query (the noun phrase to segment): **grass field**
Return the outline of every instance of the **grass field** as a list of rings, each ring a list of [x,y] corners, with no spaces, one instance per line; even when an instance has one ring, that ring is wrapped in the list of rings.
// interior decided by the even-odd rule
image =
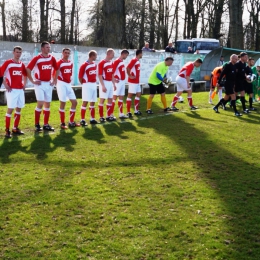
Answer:
[[[216,259],[237,260],[260,259],[260,179],[259,140],[260,136],[259,119],[260,104],[254,104],[259,111],[237,118],[230,109],[216,114],[207,102],[208,93],[193,93],[194,102],[200,109],[196,111],[190,111],[186,102],[178,105],[180,112],[167,114],[163,114],[159,96],[154,100],[153,107],[155,114],[150,116],[144,115],[134,119],[69,130],[59,130],[58,101],[52,103],[50,123],[57,129],[54,133],[35,134],[33,126],[35,103],[27,104],[22,112],[21,127],[27,134],[8,140],[4,139],[4,118],[6,107],[0,106],[0,113],[2,120],[0,132],[0,259],[86,259],[93,260],[106,259],[135,260]],[[140,110],[144,112],[147,96],[143,96]],[[170,104],[172,95],[166,96]],[[79,121],[79,105],[76,117]]]

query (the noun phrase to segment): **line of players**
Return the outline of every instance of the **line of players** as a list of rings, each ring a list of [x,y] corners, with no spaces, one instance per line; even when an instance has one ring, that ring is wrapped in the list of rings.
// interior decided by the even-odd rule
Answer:
[[[122,50],[120,56],[113,63],[114,53],[114,49],[107,50],[105,59],[101,60],[98,65],[94,62],[97,58],[97,52],[93,50],[88,53],[88,60],[81,65],[78,76],[79,80],[82,85],[82,94],[81,119],[80,123],[75,122],[75,116],[77,104],[76,97],[71,85],[71,81],[73,68],[73,64],[69,59],[71,52],[70,48],[64,48],[62,52],[62,57],[58,62],[50,53],[51,48],[49,43],[45,41],[41,43],[41,53],[33,58],[26,67],[20,60],[22,53],[22,48],[19,46],[14,47],[13,54],[13,59],[6,60],[1,67],[1,73],[3,77],[3,83],[6,89],[7,107],[7,111],[5,119],[6,127],[6,132],[5,136],[9,138],[14,134],[22,135],[24,132],[19,129],[21,110],[25,104],[24,90],[28,79],[33,83],[37,102],[35,110],[35,131],[39,132],[44,131],[54,131],[54,128],[49,124],[50,112],[50,104],[52,100],[52,92],[55,85],[60,102],[59,114],[60,113],[61,128],[66,129],[70,127],[88,126],[85,117],[88,104],[89,102],[90,120],[90,124],[97,124],[98,122],[95,118],[95,104],[97,101],[97,91],[96,80],[98,71],[99,87],[99,102],[98,107],[100,118],[100,123],[107,121],[115,121],[116,119],[113,114],[116,102],[118,97],[119,118],[124,119],[132,117],[131,108],[133,95],[135,95],[134,102],[134,114],[138,116],[142,114],[139,109],[140,98],[141,94],[140,79],[140,63],[139,61],[142,57],[142,50],[137,50],[136,55],[128,64],[125,72],[125,66],[123,61],[128,57],[129,53],[126,49]],[[185,64],[176,79],[177,85],[177,93],[172,102],[171,108],[167,107],[165,95],[165,89],[163,85],[163,81],[167,80],[166,74],[173,61],[173,57],[168,57],[163,61],[156,65],[149,78],[150,94],[147,104],[147,114],[153,114],[151,108],[153,96],[157,93],[161,94],[161,98],[165,112],[178,110],[175,106],[180,96],[184,90],[188,92],[188,99],[190,108],[194,110],[196,107],[192,105],[191,88],[189,82],[192,71],[194,67],[199,67],[202,63],[201,59]],[[123,114],[123,100],[125,93],[126,72],[128,76],[128,95],[126,101],[127,114]],[[71,103],[68,127],[65,122],[65,106],[68,99]],[[13,128],[10,131],[11,119],[11,115],[15,108]],[[43,110],[43,126],[41,128],[40,119]],[[107,113],[104,117],[104,104],[107,99],[106,109]]]
[[[136,50],[136,57],[131,60],[126,69],[123,62],[129,54],[128,50],[122,50],[120,57],[113,62],[114,54],[114,49],[108,49],[105,58],[98,65],[94,64],[97,57],[96,51],[90,51],[88,55],[88,60],[80,67],[79,74],[79,80],[82,85],[82,95],[81,118],[80,124],[74,121],[77,103],[76,97],[71,86],[71,81],[73,65],[69,58],[71,52],[69,48],[64,48],[62,52],[62,57],[58,62],[50,53],[50,44],[45,41],[41,43],[41,53],[33,58],[26,67],[20,60],[22,53],[22,47],[16,46],[13,51],[13,58],[4,62],[1,68],[1,73],[3,77],[3,84],[6,89],[7,107],[7,111],[5,119],[6,127],[6,137],[10,138],[12,134],[25,134],[19,129],[19,125],[21,114],[21,110],[25,104],[24,90],[28,78],[34,85],[35,92],[37,103],[35,110],[35,129],[37,132],[44,131],[54,131],[54,128],[49,124],[50,112],[50,106],[53,88],[56,84],[60,105],[59,110],[62,130],[68,128],[65,123],[65,107],[67,99],[71,100],[71,104],[68,127],[86,126],[85,114],[88,103],[90,112],[90,124],[98,124],[95,118],[95,102],[97,102],[97,96],[96,77],[98,72],[100,100],[98,106],[100,118],[100,122],[113,121],[116,119],[113,115],[115,104],[118,96],[119,117],[123,119],[133,117],[130,111],[132,102],[132,96],[135,95],[134,104],[134,115],[141,115],[139,107],[141,92],[140,81],[140,63],[139,61],[142,57],[142,50]],[[127,109],[127,116],[123,112],[123,98],[125,94],[125,87],[126,71],[128,75],[129,89],[126,103]],[[13,127],[10,132],[11,118],[13,110],[15,110]],[[104,105],[106,99],[107,100],[107,114],[105,119],[104,115]],[[43,128],[40,124],[40,118],[43,110]]]
[[[226,105],[230,100],[230,105],[233,109],[236,116],[243,116],[237,109],[236,104],[236,100],[240,99],[243,109],[243,113],[248,114],[252,111],[257,110],[253,106],[253,94],[254,96],[253,83],[256,78],[256,69],[254,66],[254,58],[248,58],[247,52],[242,52],[238,55],[234,54],[230,56],[230,62],[227,63],[220,67],[215,68],[212,73],[211,89],[209,95],[210,96],[209,103],[213,103],[211,97],[215,87],[218,89],[219,95],[219,103],[212,108],[217,113],[219,113],[218,109],[220,105],[226,111]],[[249,109],[246,108],[245,94],[249,94]],[[225,88],[225,95],[222,99],[222,86],[226,87]]]

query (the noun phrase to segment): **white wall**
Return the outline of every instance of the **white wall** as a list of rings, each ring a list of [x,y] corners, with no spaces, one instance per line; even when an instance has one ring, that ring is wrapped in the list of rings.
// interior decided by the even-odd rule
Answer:
[[[174,59],[174,63],[169,69],[168,76],[174,80],[178,72],[183,65],[186,61],[194,60],[201,56],[190,54],[179,54],[173,55],[168,53],[162,52],[143,52],[143,57],[140,61],[141,65],[141,77],[140,82],[147,83],[150,74],[154,66],[159,62],[164,60],[168,56],[172,56]],[[77,46],[77,47],[66,45],[56,45],[51,45],[52,49],[52,54],[56,59],[60,59],[61,57],[62,50],[64,47],[68,47],[72,49],[71,59],[74,63],[74,68],[75,68],[72,82],[74,86],[75,85],[79,84],[77,77],[78,70],[81,64],[87,60],[88,56],[88,52],[91,50],[96,50],[98,54],[97,63],[105,58],[106,52],[106,48],[89,47]],[[23,52],[21,60],[27,65],[32,58],[40,52],[40,44],[29,43],[11,42],[0,42],[0,65],[6,60],[12,58],[12,53],[14,45],[18,45],[23,48]],[[132,58],[135,57],[135,50],[129,50],[130,54],[125,61],[126,66]],[[199,78],[199,70],[195,70],[192,77]],[[115,49],[115,58],[119,56],[121,51],[120,49]],[[32,87],[32,83],[28,82],[27,87]]]

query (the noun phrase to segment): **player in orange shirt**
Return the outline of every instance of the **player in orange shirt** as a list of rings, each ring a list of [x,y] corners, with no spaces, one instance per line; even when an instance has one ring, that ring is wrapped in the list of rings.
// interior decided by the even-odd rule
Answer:
[[[1,68],[1,75],[3,75],[3,84],[6,89],[7,107],[7,111],[5,119],[6,128],[6,132],[5,137],[7,138],[11,138],[10,124],[12,112],[15,108],[14,123],[12,133],[20,135],[25,134],[19,129],[19,125],[21,113],[21,109],[24,107],[25,103],[24,89],[26,84],[27,77],[26,68],[24,64],[20,60],[22,53],[22,49],[19,45],[13,48],[13,59],[5,61]]]
[[[71,103],[70,114],[69,122],[68,126],[71,127],[78,127],[81,125],[79,124],[74,121],[77,104],[77,102],[76,97],[71,85],[72,72],[73,68],[73,64],[69,59],[70,53],[71,55],[71,50],[68,48],[63,48],[62,53],[62,59],[60,59],[57,63],[57,69],[55,72],[55,81],[57,81],[56,88],[57,88],[57,92],[60,102],[60,106],[59,110],[61,123],[61,127],[62,129],[66,129],[68,128],[65,123],[65,107],[67,99],[69,99]]]
[[[214,68],[214,69],[211,74],[210,88],[209,97],[209,103],[212,104],[212,95],[215,90],[216,87],[218,82],[219,77],[222,71],[222,66],[218,67]],[[222,98],[222,85],[218,85],[217,90],[219,98],[219,102]]]

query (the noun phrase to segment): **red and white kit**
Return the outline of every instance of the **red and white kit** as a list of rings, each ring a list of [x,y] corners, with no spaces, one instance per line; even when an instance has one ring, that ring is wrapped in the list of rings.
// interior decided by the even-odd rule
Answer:
[[[82,101],[95,102],[97,101],[97,83],[96,85],[97,77],[97,65],[93,62],[86,61],[86,62],[82,64],[80,68],[78,77],[81,78],[82,78]]]
[[[40,101],[51,102],[52,98],[52,91],[53,87],[49,84],[52,78],[52,70],[57,70],[57,64],[55,59],[52,55],[48,55],[48,57],[44,57],[41,53],[40,55],[34,57],[30,62],[27,67],[28,68],[32,71],[34,71],[34,78],[41,81],[41,85],[35,85],[35,93],[37,101]]]
[[[132,79],[130,78],[128,78],[129,85],[129,89],[128,92],[131,93],[135,94],[139,92],[141,92],[141,88],[139,82],[140,84],[140,62],[135,56],[130,62],[127,67],[128,68],[130,69],[130,75],[136,77]]]
[[[113,64],[114,78],[119,81],[115,83],[116,87],[116,90],[114,91],[114,95],[119,96],[124,96],[125,94],[125,81],[126,75],[124,61],[119,58],[113,62]]]
[[[186,78],[188,76],[190,76],[194,68],[194,66],[193,62],[187,62],[182,68],[178,74],[176,78],[177,90],[178,91],[183,91],[188,89],[188,86]]]
[[[69,100],[73,99],[77,99],[76,98],[75,94],[71,86],[71,82],[73,67],[73,63],[70,61],[65,61],[62,59],[57,62],[57,70],[59,70],[59,72],[57,80],[57,85],[56,85],[58,96],[60,101],[65,102],[69,99]]]
[[[99,86],[99,97],[105,99],[114,97],[113,96],[113,85],[112,80],[113,72],[113,63],[114,62],[103,59],[98,65],[98,75],[100,75],[102,76],[105,87],[107,90],[108,91],[104,92],[103,93],[101,83]]]
[[[15,62],[15,61],[11,59],[6,61],[5,61],[1,68],[1,74],[6,80],[7,85],[13,90],[10,92],[6,92],[7,103],[7,107],[12,109],[17,107],[19,108],[23,108],[25,103],[23,87],[24,87],[23,82],[23,76],[27,76],[26,69],[25,65],[21,62]]]

